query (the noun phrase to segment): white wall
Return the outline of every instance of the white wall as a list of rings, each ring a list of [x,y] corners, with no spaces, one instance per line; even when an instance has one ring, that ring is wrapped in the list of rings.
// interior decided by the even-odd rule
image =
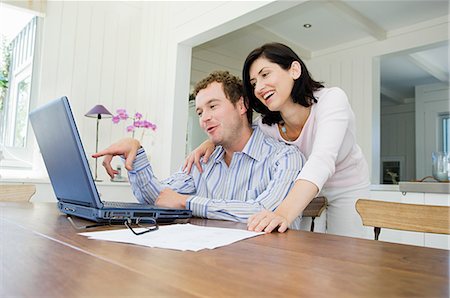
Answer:
[[[83,117],[84,113],[97,103],[103,104],[111,110],[122,107],[143,113],[160,127],[153,137],[154,146],[150,145],[151,137],[144,143],[150,154],[155,171],[163,178],[179,166],[184,159],[185,135],[187,124],[191,47],[252,23],[274,13],[298,4],[298,2],[141,2],[83,2],[49,1],[47,7],[43,31],[41,54],[40,84],[37,105],[43,104],[53,98],[63,95],[69,96],[86,150],[91,154],[95,145],[95,120]],[[386,40],[355,45],[316,54],[306,63],[316,79],[323,80],[329,85],[339,85],[347,92],[357,118],[357,138],[368,161],[375,165],[372,170],[373,182],[379,182],[378,159],[380,154],[379,135],[379,89],[377,56],[448,40],[448,19],[444,17],[389,33]],[[105,118],[100,125],[100,147],[105,147],[113,141],[126,135],[121,127],[114,126]],[[37,161],[34,170],[41,171],[43,164]]]
[[[449,28],[448,17],[443,17],[398,30],[389,32],[386,40],[380,41],[373,41],[358,45],[349,44],[347,48],[342,48],[316,54],[307,64],[316,79],[323,80],[329,85],[341,86],[347,93],[356,116],[357,132],[357,140],[371,168],[372,183],[379,183],[380,130],[380,111],[379,56],[387,54],[424,46],[440,42],[448,41]]]
[[[138,111],[146,115],[153,121],[153,114],[149,107],[137,104],[144,99],[139,97],[139,78],[141,70],[139,55],[141,46],[140,42],[142,13],[139,5],[120,2],[84,2],[50,1],[48,5],[42,28],[42,42],[39,71],[40,85],[36,105],[41,105],[53,99],[64,95],[69,97],[74,115],[76,119],[81,137],[88,155],[95,151],[95,132],[96,122],[94,118],[87,118],[83,115],[96,104],[104,104],[113,114],[117,108],[125,108],[130,112]],[[99,147],[104,148],[114,140],[126,135],[124,125],[113,126],[111,119],[103,119],[100,124],[99,135]],[[35,170],[39,171],[43,164],[38,161],[35,165]],[[101,176],[107,177],[102,170]]]
[[[192,152],[196,148],[204,141],[208,138],[207,135],[200,126],[199,122],[199,118],[196,111],[195,105],[195,101],[193,100],[189,102],[189,108],[188,121],[186,141],[186,153]]]
[[[36,88],[36,107],[62,95],[68,95],[88,156],[95,150],[95,120],[83,116],[94,104],[104,104],[112,113],[118,108],[125,108],[131,113],[139,111],[159,126],[157,132],[143,140],[156,172],[161,177],[167,176],[184,161],[185,135],[187,123],[191,46],[269,14],[271,2],[114,2],[84,2],[50,1],[47,5],[43,26],[39,73],[40,83]],[[99,147],[104,148],[114,141],[127,135],[123,126],[114,126],[108,118],[100,122],[100,134]],[[33,172],[44,172],[42,161],[36,160]],[[253,18],[238,18],[256,9]],[[100,178],[107,178],[101,170]],[[277,5],[282,8],[293,4]]]

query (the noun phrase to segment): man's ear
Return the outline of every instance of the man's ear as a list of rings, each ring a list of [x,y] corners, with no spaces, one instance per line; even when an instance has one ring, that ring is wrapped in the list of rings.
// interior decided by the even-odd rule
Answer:
[[[301,66],[299,62],[297,61],[293,61],[290,67],[289,72],[291,76],[294,80],[298,79],[301,75]]]
[[[237,103],[237,106],[240,111],[241,115],[244,114],[246,114],[247,110],[246,106],[245,105],[243,96],[241,96]]]

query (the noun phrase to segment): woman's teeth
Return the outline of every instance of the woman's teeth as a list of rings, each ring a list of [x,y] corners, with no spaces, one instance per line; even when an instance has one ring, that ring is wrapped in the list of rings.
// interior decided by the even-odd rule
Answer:
[[[263,98],[266,100],[270,98],[274,93],[275,92],[269,92],[265,94],[264,94]]]

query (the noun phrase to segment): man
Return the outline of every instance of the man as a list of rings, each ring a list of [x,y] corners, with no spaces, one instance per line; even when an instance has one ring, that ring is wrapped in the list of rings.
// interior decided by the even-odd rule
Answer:
[[[124,139],[104,150],[93,155],[95,157],[106,156],[103,164],[111,178],[115,173],[110,164],[113,155],[123,155],[134,195],[142,203],[154,204],[166,207],[191,209],[194,216],[244,222],[253,214],[264,209],[273,210],[279,205],[289,191],[302,166],[304,158],[296,146],[290,146],[265,136],[257,127],[251,128],[252,112],[244,99],[242,81],[228,72],[216,71],[198,83],[194,91],[197,112],[201,126],[216,147],[208,161],[202,164],[202,173],[194,166],[190,174],[181,171],[160,182],[154,175],[144,150],[136,139]],[[290,227],[299,229],[300,217]]]

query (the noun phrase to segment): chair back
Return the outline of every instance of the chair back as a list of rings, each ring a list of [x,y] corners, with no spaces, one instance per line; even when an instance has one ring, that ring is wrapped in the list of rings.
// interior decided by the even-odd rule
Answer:
[[[35,185],[31,184],[22,184],[6,183],[4,184],[0,184],[0,201],[29,201],[36,191],[36,189]]]
[[[378,236],[381,228],[386,228],[409,231],[431,233],[446,234],[450,234],[449,218],[450,214],[450,207],[446,206],[421,205],[415,204],[398,203],[363,199],[359,199],[356,203],[356,209],[362,219],[364,226],[370,226],[375,228],[375,239],[378,240]]]
[[[303,211],[302,217],[310,217],[312,218],[310,231],[313,232],[314,230],[314,222],[315,218],[320,216],[322,212],[326,209],[328,202],[325,196],[318,196],[320,197],[315,197],[307,206]]]

